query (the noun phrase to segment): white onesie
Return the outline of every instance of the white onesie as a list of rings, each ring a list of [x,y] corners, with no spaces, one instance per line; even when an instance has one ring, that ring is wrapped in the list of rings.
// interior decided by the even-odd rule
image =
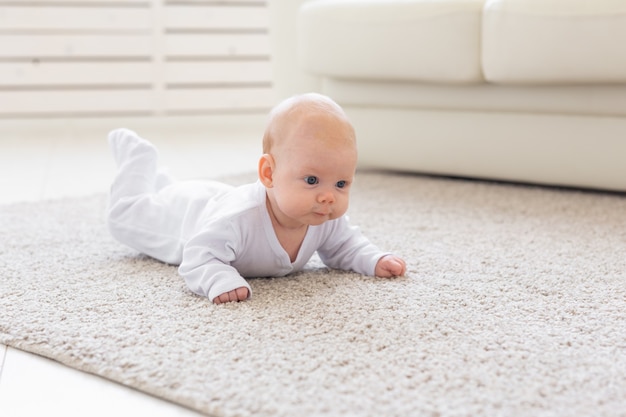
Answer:
[[[127,245],[164,262],[179,265],[179,272],[192,292],[213,299],[217,296],[241,287],[251,288],[243,277],[259,277],[282,276],[302,269],[316,251],[325,265],[334,268],[353,271],[372,276],[378,260],[388,253],[382,252],[360,233],[357,227],[350,226],[346,216],[315,226],[309,226],[296,260],[292,263],[276,237],[267,209],[265,188],[260,181],[234,188],[217,181],[173,183],[152,194],[142,194],[122,198],[110,207],[109,227],[113,236]]]

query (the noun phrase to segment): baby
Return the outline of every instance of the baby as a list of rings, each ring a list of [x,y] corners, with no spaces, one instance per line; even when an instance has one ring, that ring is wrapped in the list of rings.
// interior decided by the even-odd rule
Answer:
[[[355,131],[340,106],[326,96],[312,93],[288,98],[273,109],[263,139],[263,153],[258,164],[258,179],[255,183],[234,187],[213,181],[174,181],[157,168],[157,148],[130,130],[118,129],[111,132],[108,138],[119,171],[111,187],[108,223],[111,234],[121,242],[145,254],[167,263],[179,265],[178,271],[191,291],[208,298],[217,304],[245,300],[251,296],[251,289],[244,277],[283,276],[302,269],[314,253],[329,267],[382,277],[399,276],[405,274],[406,266],[403,260],[374,246],[344,216],[348,208],[350,190],[354,179],[357,161]]]

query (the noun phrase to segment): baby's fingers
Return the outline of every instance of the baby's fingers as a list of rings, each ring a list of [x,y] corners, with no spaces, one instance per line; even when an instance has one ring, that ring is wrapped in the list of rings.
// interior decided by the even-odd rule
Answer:
[[[401,276],[406,272],[406,266],[405,262],[401,259],[392,255],[388,255],[380,259],[376,267],[376,275],[380,277],[384,277]]]
[[[216,304],[220,304],[228,302],[239,301],[243,301],[247,299],[249,295],[248,289],[244,287],[241,287],[236,289],[220,295],[214,298],[213,301]]]
[[[401,276],[405,274],[406,270],[406,266],[405,262],[401,259],[397,258],[394,258],[390,259],[387,266],[390,273],[394,276]]]
[[[406,265],[403,260],[397,257],[393,256],[386,256],[380,260],[377,270],[380,272],[378,275],[384,277],[395,277],[403,275],[406,271]]]

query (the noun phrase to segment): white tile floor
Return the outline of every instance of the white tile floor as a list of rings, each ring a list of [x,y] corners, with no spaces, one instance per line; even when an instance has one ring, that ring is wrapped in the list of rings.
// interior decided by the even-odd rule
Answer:
[[[100,119],[96,121],[73,120],[19,121],[0,120],[0,204],[72,196],[78,196],[106,192],[114,173],[114,165],[106,143],[106,134],[111,128],[123,126],[134,129],[143,136],[150,139],[159,147],[162,164],[169,166],[171,174],[179,178],[216,177],[253,171],[260,153],[264,115],[246,115],[246,116],[182,118],[164,121],[140,119]],[[80,372],[44,358],[0,345],[0,416],[13,417],[62,415],[68,417],[81,416],[127,416],[148,415],[156,417],[175,416],[195,416],[199,414],[189,410],[98,377]]]

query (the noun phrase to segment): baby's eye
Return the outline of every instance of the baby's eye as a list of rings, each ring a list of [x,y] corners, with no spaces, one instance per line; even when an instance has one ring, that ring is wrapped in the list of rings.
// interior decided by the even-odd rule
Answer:
[[[315,176],[309,176],[305,177],[306,184],[313,185],[318,184],[319,182],[318,178]]]
[[[336,185],[337,188],[344,188],[347,184],[348,183],[344,180],[341,180],[337,182]]]

